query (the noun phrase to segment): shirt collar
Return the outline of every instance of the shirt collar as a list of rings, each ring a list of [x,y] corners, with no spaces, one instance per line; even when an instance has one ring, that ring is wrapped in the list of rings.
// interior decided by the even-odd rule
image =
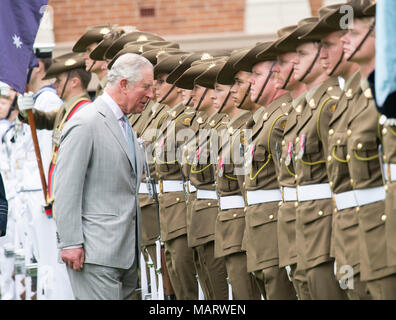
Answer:
[[[101,96],[101,100],[102,98],[104,101],[110,108],[114,114],[117,120],[121,120],[124,116],[124,114],[122,110],[121,110],[119,106],[109,94],[105,91]]]

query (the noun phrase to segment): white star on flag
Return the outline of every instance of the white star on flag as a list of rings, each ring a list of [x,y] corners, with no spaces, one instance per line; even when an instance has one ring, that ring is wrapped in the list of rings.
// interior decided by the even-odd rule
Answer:
[[[16,47],[17,48],[21,48],[23,43],[22,42],[20,38],[20,37],[15,34],[14,35],[12,38],[13,38],[13,43]]]

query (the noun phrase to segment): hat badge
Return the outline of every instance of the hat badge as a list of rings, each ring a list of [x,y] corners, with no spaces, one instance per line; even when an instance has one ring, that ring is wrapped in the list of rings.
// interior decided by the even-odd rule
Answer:
[[[147,41],[148,41],[148,40],[147,36],[143,35],[140,35],[137,39],[136,41],[138,42]]]
[[[106,27],[104,29],[103,27],[100,31],[100,34],[105,35],[109,33],[110,31],[110,29]]]
[[[74,59],[70,58],[71,59],[66,60],[64,64],[66,66],[71,66],[77,63],[78,62]]]
[[[213,56],[208,53],[204,53],[203,55],[202,53],[201,60],[206,60],[213,59]]]

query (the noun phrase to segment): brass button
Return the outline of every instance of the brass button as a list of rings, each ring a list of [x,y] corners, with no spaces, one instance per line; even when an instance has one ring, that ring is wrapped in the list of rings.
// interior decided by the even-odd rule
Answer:
[[[331,136],[334,135],[334,129],[330,129],[329,132],[330,137]]]
[[[360,206],[356,207],[355,211],[358,212],[360,211],[360,207],[358,207]]]
[[[279,208],[281,206],[283,202],[281,200],[278,204]]]
[[[208,206],[211,206],[211,203],[209,201]]]
[[[387,128],[383,128],[382,130],[382,134],[385,135],[387,134]]]
[[[297,208],[298,207],[298,203],[297,200],[294,204],[294,207]]]
[[[334,183],[331,181],[330,180],[329,184],[331,188],[333,187]]]
[[[352,132],[351,129],[348,129],[347,132],[347,136],[351,136]]]
[[[271,220],[275,217],[271,214],[270,216],[269,216],[270,221]]]
[[[358,143],[357,148],[359,150],[361,150],[363,146],[362,143]]]
[[[176,198],[176,202],[180,202],[180,198]]]
[[[235,212],[233,215],[234,218],[238,216],[237,215]],[[246,213],[246,208],[244,210]]]
[[[285,140],[282,141],[282,146],[285,146],[286,144]]]
[[[350,157],[351,158],[349,154],[347,154],[346,159],[348,161],[350,161]]]
[[[381,216],[381,220],[384,221],[386,221],[387,216],[385,214]]]
[[[350,179],[350,183],[353,187],[354,183],[354,180],[352,179]]]
[[[318,213],[319,216],[323,216],[323,211],[321,209]]]
[[[327,162],[331,162],[332,158],[332,157],[333,156],[329,155],[327,160],[329,161]]]
[[[341,140],[339,138],[337,141],[337,144],[341,144]]]

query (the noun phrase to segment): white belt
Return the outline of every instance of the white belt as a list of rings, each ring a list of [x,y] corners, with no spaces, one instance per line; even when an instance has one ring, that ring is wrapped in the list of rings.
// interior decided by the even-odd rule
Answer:
[[[386,181],[396,181],[396,164],[390,163],[388,164],[384,164],[383,167],[384,176]],[[388,167],[390,172],[390,177],[388,177]]]
[[[194,185],[192,185],[190,181],[187,181],[187,184],[189,192],[192,193],[198,190],[196,188]]]
[[[139,190],[139,194],[149,194],[149,192],[147,187],[147,183],[145,182],[141,182],[140,185]],[[159,194],[159,188],[158,184],[155,184],[157,194],[158,192]]]
[[[358,203],[355,197],[355,192],[353,191],[349,191],[340,193],[337,194],[333,194],[337,209],[337,210],[341,210],[358,206]]]
[[[216,191],[208,190],[198,189],[197,192],[197,199],[211,199],[218,200]]]
[[[183,185],[183,181],[181,180],[162,180],[162,192],[164,193],[171,192],[175,192],[184,191]]]
[[[278,189],[273,189],[269,190],[263,190],[247,191],[247,204],[250,205],[272,202],[278,202],[282,200],[281,193],[282,192]]]
[[[296,188],[288,187],[282,187],[283,191],[283,200],[284,202],[293,201],[297,201],[297,193]]]
[[[220,197],[220,209],[222,210],[240,208],[244,208],[245,206],[244,200],[242,196],[236,195],[238,196],[228,196]]]
[[[325,183],[321,184],[313,184],[309,185],[299,186],[297,188],[298,201],[301,202],[305,201],[316,200],[327,199],[332,197],[332,193],[331,190],[329,183]]]
[[[380,201],[385,200],[385,190],[384,186],[381,186],[377,187],[364,189],[360,189],[354,190],[354,192],[358,207],[359,206],[361,206]]]

